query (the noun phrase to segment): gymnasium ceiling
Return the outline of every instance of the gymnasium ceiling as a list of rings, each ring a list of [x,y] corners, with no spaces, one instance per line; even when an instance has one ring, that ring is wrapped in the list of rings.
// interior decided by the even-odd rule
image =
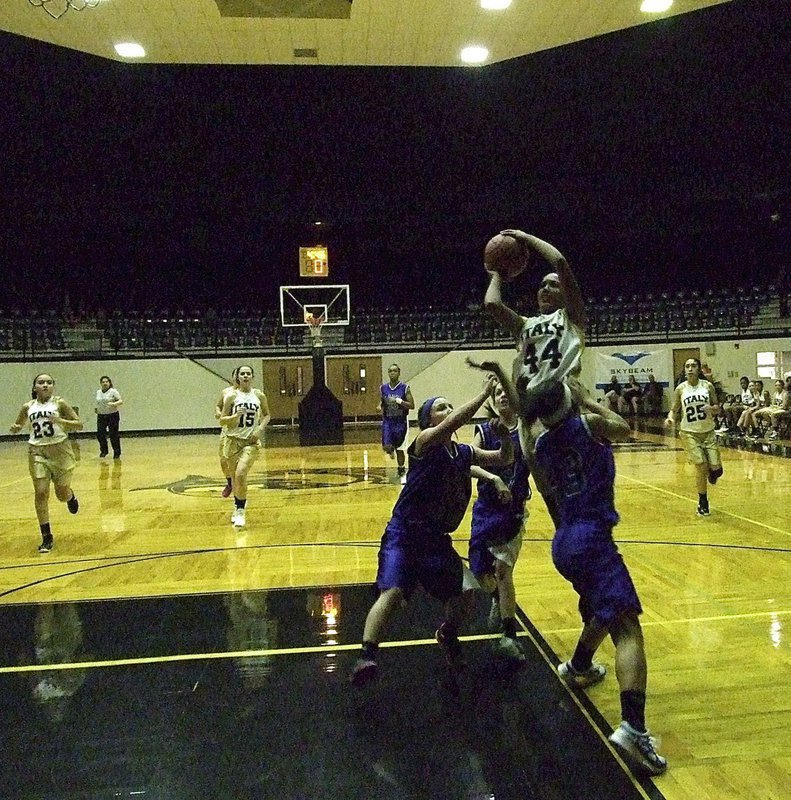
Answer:
[[[647,14],[640,11],[641,0],[514,0],[509,8],[499,11],[482,10],[478,0],[350,0],[98,0],[98,7],[67,11],[59,20],[25,0],[0,0],[0,30],[123,62],[113,49],[118,42],[137,42],[145,48],[144,62],[195,64],[297,64],[347,66],[460,66],[460,50],[467,45],[483,45],[490,51],[486,63],[502,61],[730,1],[726,0],[676,0],[668,12]],[[57,12],[67,0],[37,0]],[[80,5],[86,0],[70,0]]]

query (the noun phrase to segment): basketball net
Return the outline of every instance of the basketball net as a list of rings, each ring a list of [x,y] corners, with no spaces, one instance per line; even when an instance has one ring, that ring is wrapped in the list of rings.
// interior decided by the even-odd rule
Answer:
[[[308,327],[313,347],[318,348],[323,346],[322,332],[322,328],[324,324],[324,317],[320,315],[321,316],[316,317],[312,314],[307,314],[305,317],[305,321]]]

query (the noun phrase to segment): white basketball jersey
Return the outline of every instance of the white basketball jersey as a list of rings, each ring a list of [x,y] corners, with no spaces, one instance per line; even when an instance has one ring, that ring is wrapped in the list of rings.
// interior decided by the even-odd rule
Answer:
[[[252,435],[259,422],[261,414],[261,402],[253,390],[246,393],[236,388],[233,392],[233,403],[230,414],[242,411],[236,426],[227,428],[226,436],[243,439],[247,439]]]
[[[517,339],[519,354],[514,361],[513,370],[513,381],[520,393],[536,388],[550,381],[559,381],[579,370],[581,354],[584,346],[581,332],[570,322],[565,308],[554,312],[524,319],[522,328]]]
[[[224,404],[228,397],[236,391],[234,388],[230,386],[224,389],[221,396],[222,400],[220,408],[222,410]],[[227,428],[224,426],[220,426],[220,434],[221,438],[227,435]]]
[[[28,443],[35,446],[41,446],[59,443],[67,439],[67,433],[60,425],[50,418],[54,415],[59,416],[58,403],[54,398],[42,404],[37,400],[32,401],[28,409],[27,415],[31,430]]]
[[[706,407],[710,405],[714,391],[712,385],[707,381],[701,379],[694,387],[686,381],[680,385],[681,391],[681,415],[680,430],[684,431],[702,433],[714,430],[715,426],[713,417]]]

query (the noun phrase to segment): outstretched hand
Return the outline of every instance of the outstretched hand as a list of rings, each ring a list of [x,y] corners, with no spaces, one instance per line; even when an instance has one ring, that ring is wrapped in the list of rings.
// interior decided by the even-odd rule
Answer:
[[[487,379],[502,383],[505,379],[505,375],[502,367],[498,362],[490,361],[477,362],[467,356],[466,362],[469,367],[490,373],[487,377]]]

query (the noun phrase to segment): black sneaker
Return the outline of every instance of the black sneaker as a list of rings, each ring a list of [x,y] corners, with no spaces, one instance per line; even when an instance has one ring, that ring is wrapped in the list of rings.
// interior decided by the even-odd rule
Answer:
[[[697,510],[697,514],[701,516],[710,516],[710,510],[708,504],[699,503]]]
[[[53,549],[54,543],[54,539],[52,535],[44,536],[41,544],[39,545],[38,550],[39,553],[49,553]]]
[[[72,498],[68,500],[66,504],[69,512],[72,514],[76,514],[79,509],[79,502],[75,494],[73,494]]]
[[[713,485],[716,484],[717,480],[723,475],[723,471],[722,466],[718,468],[709,470],[708,477],[708,482]]]
[[[449,667],[454,671],[462,671],[466,666],[466,661],[464,657],[460,641],[456,636],[450,637],[444,632],[445,625],[443,624],[436,632],[436,639],[444,651],[446,661]]]

